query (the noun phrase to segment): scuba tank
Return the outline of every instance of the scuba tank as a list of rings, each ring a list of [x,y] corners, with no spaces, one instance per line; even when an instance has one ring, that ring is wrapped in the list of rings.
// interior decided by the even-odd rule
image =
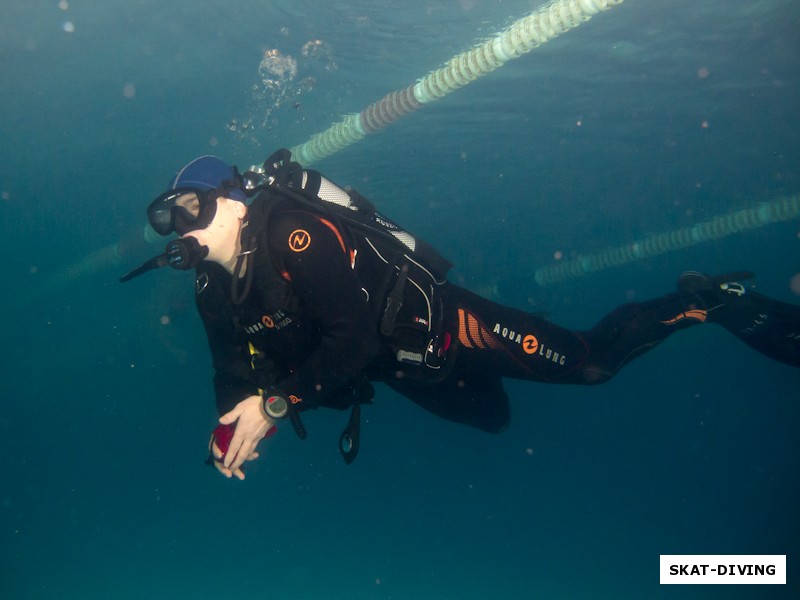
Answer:
[[[443,283],[452,264],[441,256],[430,244],[406,231],[390,219],[378,212],[370,202],[355,190],[346,190],[333,183],[316,171],[303,169],[299,163],[291,161],[291,152],[287,149],[280,149],[267,158],[262,167],[243,173],[244,192],[250,196],[267,187],[278,188],[309,208],[336,216],[349,227],[361,232],[379,236],[399,250],[409,253],[415,260],[426,266],[437,279]]]

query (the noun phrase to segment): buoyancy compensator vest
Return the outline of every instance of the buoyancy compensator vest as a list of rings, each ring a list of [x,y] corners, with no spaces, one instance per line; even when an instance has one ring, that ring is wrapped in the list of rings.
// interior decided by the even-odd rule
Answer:
[[[279,206],[281,197],[286,198],[332,222],[340,232],[351,254],[351,265],[362,282],[371,282],[371,286],[364,288],[374,312],[379,333],[385,344],[391,348],[394,359],[425,379],[436,379],[444,364],[450,344],[449,336],[444,332],[441,290],[452,264],[441,256],[430,244],[408,232],[386,216],[378,212],[372,204],[355,190],[341,188],[316,171],[303,169],[299,163],[291,161],[291,151],[282,148],[271,155],[260,168],[242,173],[244,190],[250,197],[262,192],[269,194],[268,202]]]

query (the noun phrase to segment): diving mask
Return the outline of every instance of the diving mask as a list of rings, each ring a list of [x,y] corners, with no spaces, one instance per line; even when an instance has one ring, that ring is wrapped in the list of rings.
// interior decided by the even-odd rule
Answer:
[[[177,188],[166,192],[158,196],[150,205],[147,210],[148,219],[150,224],[157,233],[164,236],[174,232],[182,236],[189,232],[206,228],[212,221],[216,213],[217,199],[222,193],[220,189],[202,190],[187,188]]]

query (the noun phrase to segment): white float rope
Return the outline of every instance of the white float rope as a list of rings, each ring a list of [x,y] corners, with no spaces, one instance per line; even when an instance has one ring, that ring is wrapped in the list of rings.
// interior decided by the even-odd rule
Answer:
[[[323,132],[314,135],[310,140],[291,149],[294,159],[306,166],[335,153],[369,134],[379,130],[423,105],[434,101],[496,69],[508,61],[523,55],[587,21],[594,15],[620,3],[624,0],[554,0],[521,19],[483,43],[450,59],[444,66],[426,76],[413,85],[391,93],[356,114],[349,115]]]
[[[580,256],[573,259],[537,269],[534,274],[535,281],[543,286],[582,276],[650,257],[685,248],[709,241],[720,239],[734,234],[789,220],[800,216],[800,195],[794,195],[770,202],[762,203],[755,207],[738,210],[688,227],[650,236],[626,245],[614,248],[595,254]]]

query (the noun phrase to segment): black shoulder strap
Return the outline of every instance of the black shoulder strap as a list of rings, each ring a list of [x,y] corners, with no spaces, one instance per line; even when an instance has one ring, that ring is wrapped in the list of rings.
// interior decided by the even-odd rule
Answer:
[[[253,253],[251,266],[254,271],[258,272],[259,276],[255,283],[255,287],[262,301],[273,309],[295,310],[297,301],[293,296],[290,284],[283,278],[281,265],[277,261],[270,248],[269,227],[270,220],[276,210],[280,210],[285,206],[286,200],[274,194],[269,190],[264,190],[249,207],[249,217],[246,235],[256,240],[256,247]]]

